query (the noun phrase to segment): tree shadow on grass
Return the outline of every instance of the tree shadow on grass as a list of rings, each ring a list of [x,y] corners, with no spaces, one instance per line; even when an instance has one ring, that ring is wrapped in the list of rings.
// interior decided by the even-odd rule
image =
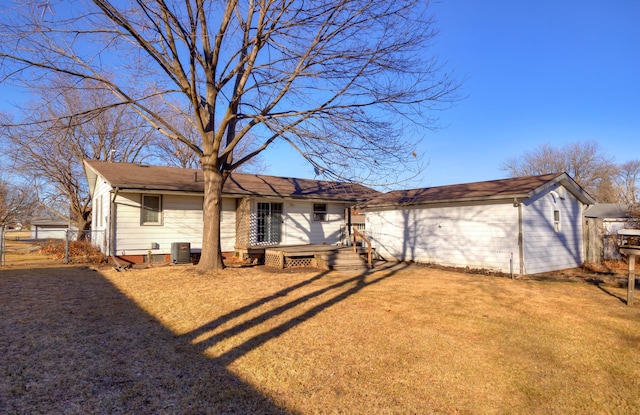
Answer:
[[[616,294],[610,291],[602,285],[604,282],[603,280],[596,278],[589,278],[585,281],[595,286],[600,290],[606,294],[618,300],[624,304],[628,304],[626,298],[623,298]]]
[[[328,273],[323,272],[222,316],[189,333],[179,336],[173,334],[121,292],[99,273],[85,268],[55,268],[0,271],[0,413],[33,413],[186,414],[190,413],[275,414],[291,414],[227,369],[231,362],[362,290],[394,275],[401,267],[382,273],[363,272],[355,276],[336,277],[324,284],[312,285]],[[279,316],[272,328],[254,335],[215,358],[208,358],[203,352],[219,342],[262,325]],[[236,324],[193,345],[193,340],[237,319]]]
[[[205,357],[200,347],[195,347],[174,335],[96,272],[82,268],[50,268],[35,270],[0,270],[0,404],[0,413],[36,413],[77,414],[98,413],[121,414],[231,413],[236,414],[290,414],[233,374],[218,360]]]
[[[259,314],[253,317],[241,318],[235,325],[211,335],[204,340],[195,342],[199,336],[214,332],[221,325],[283,296],[292,294],[296,290],[311,284],[326,275],[330,271],[324,271],[309,279],[249,305],[220,317],[184,335],[188,343],[193,343],[203,352],[225,340],[245,333],[258,326],[265,324],[270,320],[288,313],[294,313],[282,322],[265,331],[251,337],[221,354],[217,358],[227,365],[270,340],[278,337],[299,325],[309,320],[321,312],[345,300],[365,288],[383,281],[393,276],[400,270],[406,268],[408,264],[402,264],[384,272],[377,273],[366,270],[354,276],[346,276],[331,284],[322,284],[312,291],[291,296],[289,301],[282,303],[275,303]]]

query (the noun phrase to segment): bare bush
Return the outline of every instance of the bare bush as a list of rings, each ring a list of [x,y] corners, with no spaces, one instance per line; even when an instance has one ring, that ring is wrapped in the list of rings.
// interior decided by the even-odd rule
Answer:
[[[87,241],[69,241],[69,262],[77,264],[102,264],[105,260],[104,254],[96,247],[91,245],[91,243]],[[51,255],[54,259],[62,261],[66,256],[66,241],[54,241],[52,240],[44,246],[37,252],[38,254]]]

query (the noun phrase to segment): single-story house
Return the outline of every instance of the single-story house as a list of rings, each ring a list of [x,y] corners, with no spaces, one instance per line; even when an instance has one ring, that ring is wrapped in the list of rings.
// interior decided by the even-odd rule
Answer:
[[[189,251],[197,253],[201,251],[204,189],[202,170],[128,163],[120,163],[85,160],[84,166],[92,200],[92,241],[105,255],[120,258],[134,263],[147,262],[168,262],[178,246],[189,244]],[[226,181],[223,190],[221,221],[221,244],[223,252],[244,255],[250,254],[252,248],[279,245],[322,244],[338,244],[344,236],[345,224],[349,219],[348,209],[353,205],[376,195],[377,191],[357,184],[239,173],[233,172]]]
[[[454,185],[393,191],[375,197],[357,206],[365,213],[366,231],[378,253],[387,259],[483,269],[522,275],[539,273],[581,266],[584,259],[582,225],[585,209],[596,201],[565,173],[560,173]]]
[[[68,219],[54,218],[32,218],[30,225],[30,239],[66,239],[68,230],[74,231],[76,230],[75,226],[70,226],[70,222]]]
[[[626,204],[618,203],[598,203],[586,209],[585,216],[585,263],[600,263],[605,260],[618,260],[622,258],[618,251],[616,239],[617,239],[617,231],[628,226],[630,220],[628,212],[629,208]]]

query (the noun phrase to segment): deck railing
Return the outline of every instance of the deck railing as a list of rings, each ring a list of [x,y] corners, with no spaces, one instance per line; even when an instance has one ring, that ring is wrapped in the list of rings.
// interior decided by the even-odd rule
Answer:
[[[357,252],[357,238],[360,237],[364,245],[366,242],[367,252],[367,259],[368,267],[371,268],[372,266],[372,246],[370,241],[363,233],[358,230],[356,226],[353,226],[353,249],[356,254]]]
[[[352,236],[352,232],[349,231],[350,228],[357,228],[360,232],[364,232],[365,228],[365,223],[355,223],[350,226],[346,223],[340,226],[340,244],[347,246],[351,246],[353,237]]]

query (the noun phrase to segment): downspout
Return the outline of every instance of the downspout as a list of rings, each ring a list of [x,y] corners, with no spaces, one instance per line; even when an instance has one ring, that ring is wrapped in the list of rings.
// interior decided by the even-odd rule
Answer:
[[[523,220],[523,207],[521,202],[516,200],[518,211],[518,238],[519,260],[519,266],[520,270],[518,278],[523,278],[525,270],[524,263],[524,238],[523,231],[524,233]]]
[[[111,258],[113,262],[118,268],[122,266],[119,263],[116,258],[115,246],[116,242],[116,219],[116,205],[115,201],[120,189],[117,186],[110,201],[110,242],[109,240],[110,248],[110,252]]]

